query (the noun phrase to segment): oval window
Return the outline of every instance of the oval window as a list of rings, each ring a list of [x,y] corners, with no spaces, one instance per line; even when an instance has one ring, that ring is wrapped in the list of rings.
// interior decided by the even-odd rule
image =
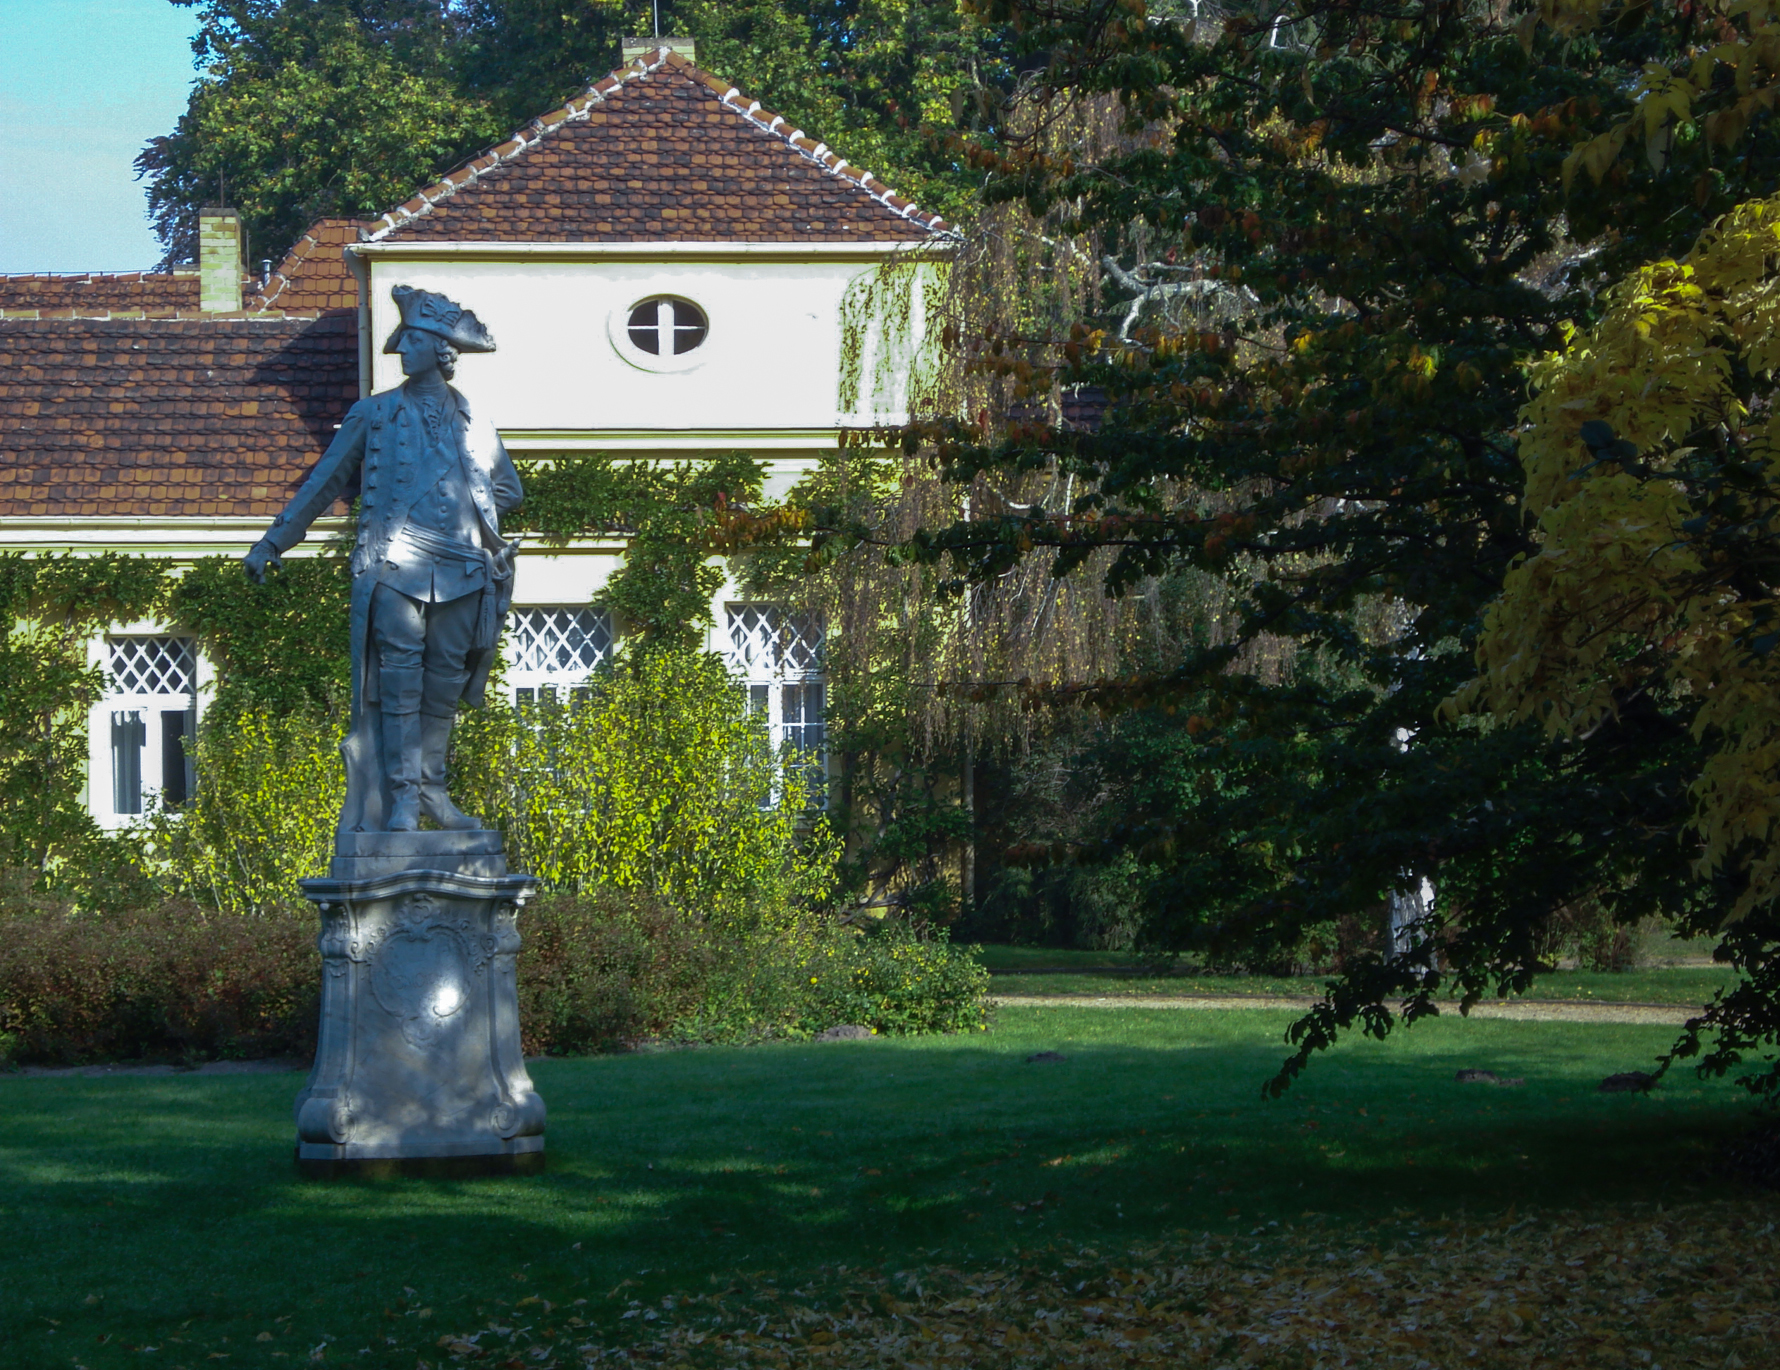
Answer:
[[[654,356],[683,355],[703,344],[708,332],[708,323],[702,311],[688,301],[667,297],[657,297],[638,303],[630,313],[627,328],[629,340],[639,351]]]

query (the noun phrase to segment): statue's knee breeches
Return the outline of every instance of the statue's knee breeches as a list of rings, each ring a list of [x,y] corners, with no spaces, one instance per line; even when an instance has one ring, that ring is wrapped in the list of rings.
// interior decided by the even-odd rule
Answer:
[[[480,597],[478,593],[428,606],[423,668],[424,680],[420,709],[424,713],[450,718],[454,717],[468,678],[468,660],[474,647]]]
[[[376,586],[372,601],[371,630],[379,670],[386,674],[393,671],[418,671],[422,669],[426,642],[426,605],[385,585]]]
[[[448,718],[454,715],[468,679],[468,659],[474,647],[480,594],[475,593],[442,603],[424,603],[380,583],[373,596],[371,635],[375,646],[381,705],[386,712],[420,712]]]

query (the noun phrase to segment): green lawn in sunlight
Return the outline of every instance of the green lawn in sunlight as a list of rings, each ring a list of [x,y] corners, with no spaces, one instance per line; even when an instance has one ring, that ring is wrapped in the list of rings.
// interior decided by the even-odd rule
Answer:
[[[439,1332],[500,1315],[533,1295],[586,1322],[589,1342],[628,1337],[627,1305],[732,1279],[793,1279],[826,1263],[871,1266],[1002,1256],[1044,1242],[1134,1242],[1177,1232],[1249,1230],[1315,1212],[1339,1224],[1498,1213],[1517,1203],[1603,1209],[1634,1200],[1713,1198],[1740,1192],[1709,1175],[1712,1156],[1749,1115],[1738,1089],[1677,1072],[1652,1096],[1596,1093],[1603,1075],[1649,1066],[1673,1031],[1639,1026],[1440,1019],[1326,1056],[1280,1101],[1260,1093],[1281,1058],[1289,1012],[1004,1008],[991,1032],[976,1036],[672,1051],[536,1063],[533,1074],[550,1108],[548,1174],[524,1179],[323,1183],[298,1179],[291,1164],[293,1074],[148,1078],[0,1077],[0,1366],[278,1366],[318,1363],[413,1370],[419,1357],[440,1365]],[[1525,1078],[1517,1089],[1454,1082],[1464,1066]]]

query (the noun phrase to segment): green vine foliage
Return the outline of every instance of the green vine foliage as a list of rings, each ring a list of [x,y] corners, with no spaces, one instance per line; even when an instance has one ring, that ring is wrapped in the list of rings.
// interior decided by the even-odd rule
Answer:
[[[334,543],[321,556],[290,559],[261,586],[248,582],[236,557],[214,557],[198,562],[173,584],[167,596],[167,617],[198,637],[217,674],[195,743],[197,786],[180,813],[154,812],[140,834],[143,862],[164,885],[222,916],[260,915],[288,907],[298,899],[297,880],[327,873],[336,817],[344,797],[344,775],[337,750],[349,720],[350,578],[341,544]]]
[[[761,464],[746,454],[735,453],[663,466],[646,460],[616,462],[601,453],[518,463],[528,496],[512,525],[554,543],[598,535],[626,537],[627,557],[602,590],[597,605],[612,612],[620,629],[638,646],[691,650],[711,627],[710,602],[724,581],[724,571],[709,555],[720,511],[732,505],[744,506],[759,501],[764,474]]]
[[[261,586],[246,580],[238,557],[213,557],[200,560],[173,585],[167,597],[169,618],[198,635],[217,672],[216,692],[209,708],[223,715],[259,708],[278,716],[298,711],[332,717],[346,711],[349,685],[349,630],[350,578],[345,557],[330,555],[289,560]]]
[[[84,873],[112,873],[119,855],[94,825],[83,803],[87,753],[87,711],[103,691],[102,671],[87,664],[86,645],[92,634],[103,626],[150,617],[163,600],[164,585],[159,567],[140,559],[108,553],[94,557],[27,558],[19,554],[0,554],[0,836],[7,864],[33,869],[49,881],[85,887]]]
[[[180,812],[154,811],[139,835],[144,861],[164,886],[219,916],[260,916],[288,910],[299,902],[298,880],[326,875],[332,853],[336,820],[345,796],[345,776],[338,749],[345,732],[345,719],[306,707],[283,711],[253,705],[216,711],[205,719],[196,746],[197,789]]]

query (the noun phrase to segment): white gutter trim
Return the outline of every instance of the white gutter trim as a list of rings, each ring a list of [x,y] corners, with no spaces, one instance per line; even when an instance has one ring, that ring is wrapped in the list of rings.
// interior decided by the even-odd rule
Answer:
[[[344,258],[356,281],[358,297],[356,325],[358,360],[358,397],[362,400],[371,394],[374,358],[371,349],[369,334],[371,311],[369,291],[369,263],[361,259],[354,249],[355,245],[347,243],[343,250]]]
[[[498,430],[505,446],[512,452],[542,453],[603,451],[616,452],[702,452],[748,449],[770,463],[807,463],[814,455],[835,450],[843,430],[839,427],[763,429],[525,429],[502,427]]]

